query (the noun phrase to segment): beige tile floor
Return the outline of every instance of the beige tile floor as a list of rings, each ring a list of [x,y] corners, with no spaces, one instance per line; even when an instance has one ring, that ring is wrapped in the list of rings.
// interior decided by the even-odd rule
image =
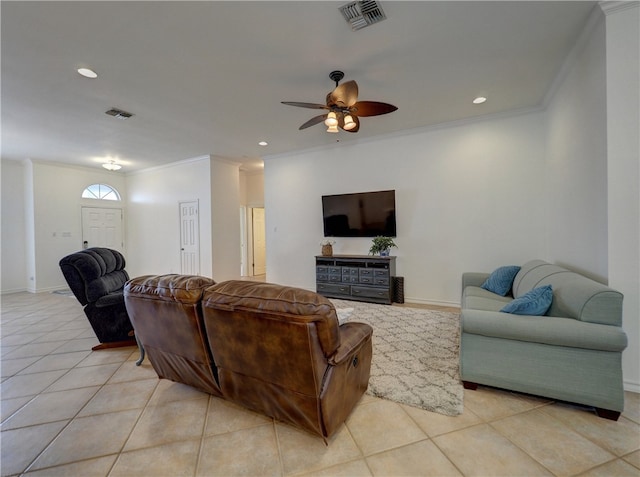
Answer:
[[[464,414],[451,418],[366,395],[327,447],[319,438],[180,384],[158,379],[147,359],[140,368],[134,365],[138,355],[135,348],[91,352],[97,341],[76,299],[58,294],[19,293],[2,296],[1,361],[2,475],[53,476],[291,476],[498,476],[550,475],[565,476],[640,476],[640,394],[626,393],[626,409],[618,422],[597,418],[590,409],[483,387],[476,391],[465,391]]]

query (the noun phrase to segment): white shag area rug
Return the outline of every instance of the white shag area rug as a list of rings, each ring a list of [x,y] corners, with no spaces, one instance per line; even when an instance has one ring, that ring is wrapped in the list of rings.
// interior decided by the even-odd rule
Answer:
[[[463,388],[459,374],[459,314],[434,310],[373,304],[335,299],[330,299],[336,309],[340,323],[354,321],[367,323],[373,327],[373,355],[368,394],[446,415],[455,416],[463,413]]]

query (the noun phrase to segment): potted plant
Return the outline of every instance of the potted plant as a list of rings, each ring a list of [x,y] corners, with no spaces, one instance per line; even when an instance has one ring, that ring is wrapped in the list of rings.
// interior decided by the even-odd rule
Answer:
[[[381,256],[388,256],[391,247],[397,247],[392,238],[384,236],[378,236],[372,239],[372,244],[368,254],[373,255],[378,254]]]

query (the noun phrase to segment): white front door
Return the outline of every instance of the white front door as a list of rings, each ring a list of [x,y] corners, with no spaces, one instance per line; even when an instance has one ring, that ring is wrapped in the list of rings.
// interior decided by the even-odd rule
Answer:
[[[122,209],[82,207],[82,232],[83,248],[98,247],[104,247],[117,250],[122,253],[124,252],[123,233],[123,214]]]
[[[266,273],[266,250],[265,227],[265,217],[264,208],[252,208],[252,224],[253,246],[253,275],[262,275]]]
[[[199,210],[199,205],[198,201],[179,202],[180,220],[180,243],[181,265],[181,273],[187,275],[198,275],[200,271],[199,266],[200,257],[199,250],[199,220],[198,216]]]

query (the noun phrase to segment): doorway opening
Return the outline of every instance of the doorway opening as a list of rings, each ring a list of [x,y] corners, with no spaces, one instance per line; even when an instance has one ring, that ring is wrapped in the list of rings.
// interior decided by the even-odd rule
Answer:
[[[241,268],[240,273],[242,277],[256,277],[264,279],[266,275],[266,241],[265,212],[263,207],[240,207],[240,213],[241,235]]]

